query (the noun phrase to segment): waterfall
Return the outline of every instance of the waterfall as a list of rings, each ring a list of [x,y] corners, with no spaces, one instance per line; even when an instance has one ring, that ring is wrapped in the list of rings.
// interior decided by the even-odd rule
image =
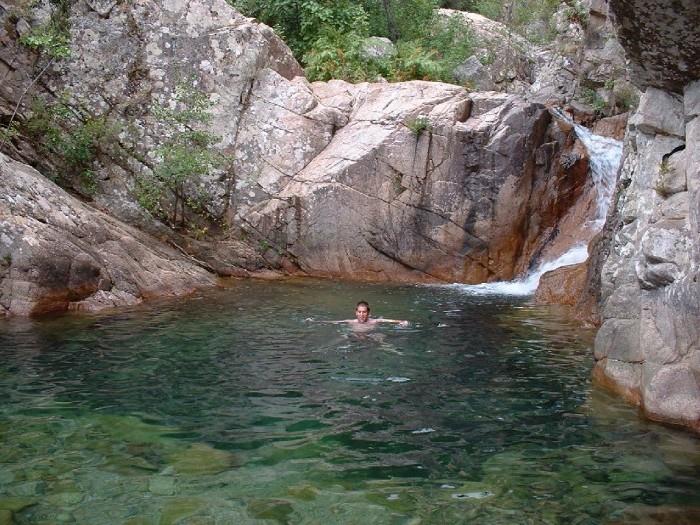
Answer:
[[[593,134],[590,130],[574,122],[560,110],[552,110],[556,115],[565,120],[573,126],[576,134],[586,148],[589,154],[589,170],[592,180],[597,192],[597,212],[593,222],[594,231],[599,231],[604,225],[615,184],[617,171],[621,161],[622,153],[622,142],[614,139]]]
[[[596,192],[596,212],[589,224],[593,232],[599,232],[604,225],[615,184],[617,172],[622,156],[622,142],[614,139],[593,134],[590,130],[576,123],[559,109],[551,109],[552,113],[558,118],[565,121],[574,128],[576,134],[588,151],[589,159],[589,173]],[[587,243],[578,242],[555,260],[541,262],[538,266],[523,276],[511,281],[504,281],[474,285],[454,284],[449,286],[458,288],[466,293],[474,295],[500,295],[525,296],[533,294],[537,288],[541,276],[545,273],[560,267],[583,262],[588,258]]]

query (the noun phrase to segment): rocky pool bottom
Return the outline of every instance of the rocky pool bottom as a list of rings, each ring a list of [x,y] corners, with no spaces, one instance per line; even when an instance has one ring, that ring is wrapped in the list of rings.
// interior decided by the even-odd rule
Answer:
[[[392,286],[305,281],[278,283],[245,281],[188,298],[102,315],[70,315],[52,319],[0,321],[0,524],[167,524],[295,523],[323,524],[545,524],[700,523],[700,440],[688,434],[640,420],[635,410],[591,386],[593,331],[579,326],[558,309],[529,306],[525,300],[491,296],[471,296],[454,287]],[[317,322],[351,317],[356,300],[370,300],[375,315],[412,320],[409,329],[386,324],[369,333],[354,333],[348,327]]]

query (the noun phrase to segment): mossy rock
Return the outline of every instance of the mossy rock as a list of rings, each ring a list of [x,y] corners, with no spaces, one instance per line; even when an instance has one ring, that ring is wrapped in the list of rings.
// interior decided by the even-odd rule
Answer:
[[[34,498],[20,497],[12,497],[0,496],[0,510],[7,510],[13,512],[18,512],[28,507],[37,503],[37,502]]]
[[[61,492],[48,495],[46,499],[51,504],[59,507],[63,507],[76,505],[81,502],[84,498],[83,494],[79,492]]]
[[[248,505],[248,512],[253,516],[260,519],[269,519],[274,520],[280,523],[288,523],[289,518],[293,511],[293,507],[291,503],[285,500],[270,499],[268,500],[252,500]]]
[[[162,435],[173,431],[173,429],[168,427],[148,424],[135,417],[131,416],[102,415],[96,418],[101,430],[117,441],[122,441],[128,443],[161,443],[168,440]]]
[[[0,511],[0,525],[12,525],[14,524],[12,511],[4,509]]]
[[[161,517],[159,523],[161,525],[171,525],[186,517],[190,516],[207,507],[207,502],[204,500],[196,498],[178,498],[169,500],[165,505],[161,513]]]
[[[169,458],[172,468],[179,474],[191,475],[214,474],[222,472],[235,465],[235,456],[228,452],[216,449],[206,444],[200,443],[195,443],[186,449],[173,453]]]
[[[297,485],[295,486],[289,487],[287,493],[291,496],[297,499],[304,501],[312,501],[317,497],[319,492],[316,488],[311,485]]]

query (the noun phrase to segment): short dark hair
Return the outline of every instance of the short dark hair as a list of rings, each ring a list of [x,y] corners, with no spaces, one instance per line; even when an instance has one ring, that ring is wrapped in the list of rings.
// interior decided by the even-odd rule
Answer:
[[[364,306],[366,307],[368,312],[370,311],[370,306],[368,302],[363,300],[361,301],[359,301],[356,306],[356,309],[360,307],[360,306]]]

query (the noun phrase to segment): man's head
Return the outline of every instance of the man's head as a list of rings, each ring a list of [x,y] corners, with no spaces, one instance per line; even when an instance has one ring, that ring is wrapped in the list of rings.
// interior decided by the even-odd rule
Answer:
[[[370,308],[369,304],[365,301],[359,301],[356,306],[355,315],[358,322],[363,323],[368,322],[370,313]]]

